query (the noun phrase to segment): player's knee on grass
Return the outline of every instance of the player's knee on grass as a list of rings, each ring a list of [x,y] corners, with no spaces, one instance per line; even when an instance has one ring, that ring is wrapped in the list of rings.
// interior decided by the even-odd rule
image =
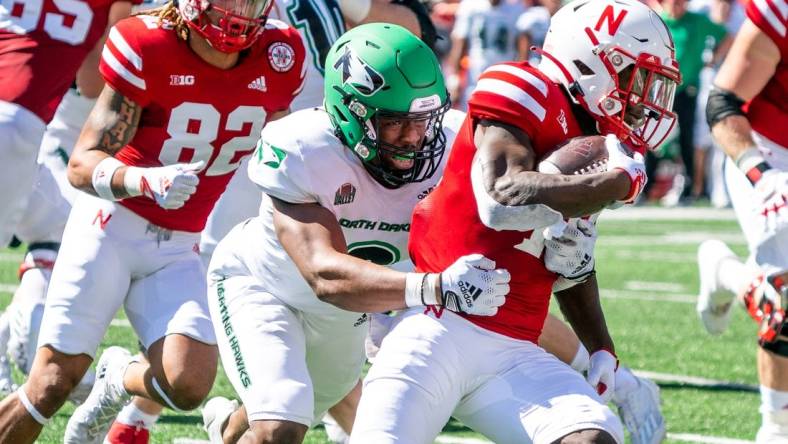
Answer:
[[[264,421],[252,421],[250,425],[250,429],[245,433],[238,444],[300,444],[303,440],[307,431],[307,426],[302,424],[290,421],[262,420]]]
[[[603,430],[595,429],[587,429],[573,432],[555,441],[554,444],[617,444],[615,438],[609,433]]]

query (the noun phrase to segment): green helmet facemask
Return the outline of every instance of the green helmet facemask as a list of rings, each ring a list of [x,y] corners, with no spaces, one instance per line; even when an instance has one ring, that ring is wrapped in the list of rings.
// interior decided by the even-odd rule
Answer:
[[[442,130],[442,120],[450,104],[439,64],[433,52],[417,37],[401,26],[374,22],[354,28],[339,38],[329,51],[325,66],[325,109],[331,117],[337,136],[361,158],[367,171],[382,185],[393,188],[430,178],[437,170],[445,150],[446,140]],[[381,121],[403,121],[414,120],[427,125],[422,147],[414,152],[385,142],[379,138]],[[411,168],[401,169],[390,167],[381,157],[385,154],[396,159],[413,160]]]

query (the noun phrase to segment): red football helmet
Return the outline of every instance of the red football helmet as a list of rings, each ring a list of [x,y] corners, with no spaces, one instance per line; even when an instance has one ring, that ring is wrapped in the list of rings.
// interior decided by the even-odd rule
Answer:
[[[222,52],[230,53],[240,51],[253,45],[260,36],[264,28],[267,16],[273,4],[273,0],[179,0],[178,4],[179,12],[189,27],[195,32],[207,40],[212,47]]]

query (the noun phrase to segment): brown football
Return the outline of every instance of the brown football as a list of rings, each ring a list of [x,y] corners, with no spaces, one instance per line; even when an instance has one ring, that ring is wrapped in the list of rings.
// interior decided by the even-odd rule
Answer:
[[[538,171],[542,173],[571,175],[576,174],[590,174],[606,171],[608,156],[604,136],[594,135],[596,136],[582,136],[573,138],[560,145],[544,156],[538,165]]]

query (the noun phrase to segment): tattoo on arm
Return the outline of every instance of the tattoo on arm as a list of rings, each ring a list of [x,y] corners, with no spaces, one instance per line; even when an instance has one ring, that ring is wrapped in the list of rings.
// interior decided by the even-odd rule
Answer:
[[[90,116],[92,130],[97,132],[97,146],[92,148],[114,155],[134,137],[141,115],[142,107],[129,98],[106,86]]]

